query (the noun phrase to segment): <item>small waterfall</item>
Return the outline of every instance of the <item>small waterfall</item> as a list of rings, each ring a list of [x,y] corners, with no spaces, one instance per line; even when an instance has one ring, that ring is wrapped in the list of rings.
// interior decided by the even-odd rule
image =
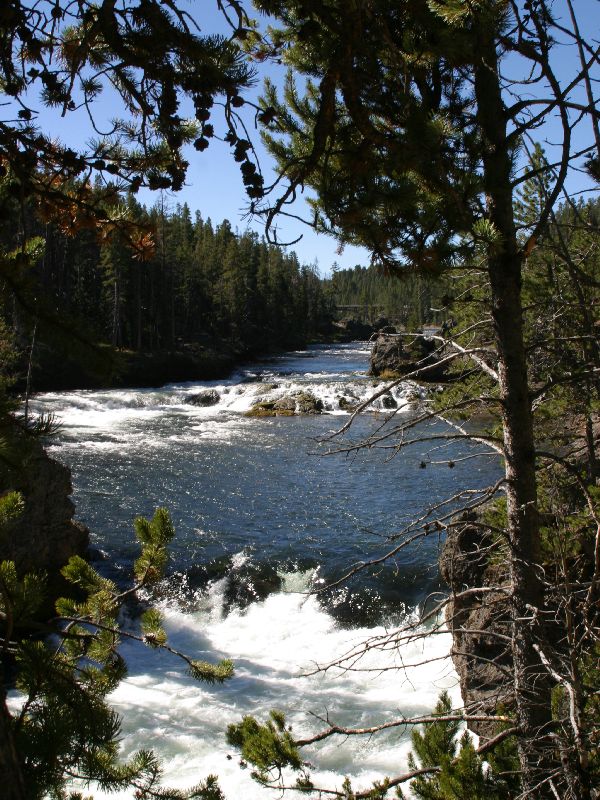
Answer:
[[[314,401],[320,412],[325,414],[348,415],[382,388],[385,384],[379,381],[363,379],[332,380],[330,375],[316,377],[310,373],[305,376],[280,377],[276,380],[246,381],[238,383],[172,385],[159,390],[117,390],[91,393],[86,391],[39,395],[31,404],[36,413],[48,413],[52,411],[68,421],[69,427],[80,429],[98,429],[107,430],[112,426],[122,426],[137,421],[157,419],[167,414],[182,414],[203,420],[214,420],[227,416],[248,414],[257,404],[273,403],[294,410],[294,402],[299,398],[308,398]],[[394,386],[364,410],[370,412],[402,412],[425,398],[424,389],[409,380]]]
[[[217,385],[199,392],[197,386],[181,391],[174,390],[168,402],[172,405],[179,405],[189,413],[209,418],[224,413],[248,413],[256,404],[277,403],[288,400],[293,402],[294,398],[305,396],[315,399],[321,412],[331,414],[349,414],[383,387],[385,383],[372,380],[332,380],[330,376],[323,376],[316,380],[310,375],[302,379],[285,377],[275,381],[246,382],[233,385]],[[391,388],[388,392],[374,401],[367,410],[377,412],[389,412],[393,410],[402,410],[420,401],[424,396],[423,389],[413,382],[404,382]],[[205,398],[212,402],[205,404]]]

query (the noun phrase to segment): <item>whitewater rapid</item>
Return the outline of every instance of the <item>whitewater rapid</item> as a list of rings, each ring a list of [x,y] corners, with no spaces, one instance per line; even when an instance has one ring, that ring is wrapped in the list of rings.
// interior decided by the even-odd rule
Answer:
[[[156,654],[137,644],[125,643],[122,649],[130,671],[110,700],[123,719],[122,753],[126,757],[143,747],[152,747],[163,759],[166,786],[186,788],[215,773],[228,800],[260,800],[273,795],[250,778],[250,768],[241,767],[239,754],[225,742],[226,725],[237,722],[248,713],[264,721],[272,707],[283,711],[296,736],[303,739],[327,726],[313,715],[343,725],[359,727],[431,712],[442,689],[448,689],[455,702],[461,702],[456,675],[449,660],[450,634],[430,636],[384,655],[373,650],[359,664],[372,672],[334,670],[306,677],[318,665],[326,665],[358,644],[386,631],[383,627],[341,629],[308,590],[312,576],[306,573],[285,574],[283,590],[245,609],[223,614],[223,578],[199,599],[196,611],[180,611],[172,602],[161,604],[171,645],[200,659],[231,658],[236,665],[233,679],[221,687],[206,687],[190,679],[181,665],[168,654]],[[356,788],[366,788],[375,780],[401,773],[406,768],[411,735],[402,728],[382,735],[347,739],[336,737],[304,750],[315,786],[339,789],[346,775]],[[292,791],[290,798],[307,797]],[[130,797],[126,791],[111,797]]]

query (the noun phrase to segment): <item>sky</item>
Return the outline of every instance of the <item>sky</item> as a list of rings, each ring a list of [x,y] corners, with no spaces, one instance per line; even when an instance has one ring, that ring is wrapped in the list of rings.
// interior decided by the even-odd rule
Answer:
[[[199,153],[190,147],[185,154],[190,163],[185,187],[179,192],[166,194],[166,208],[187,203],[193,213],[197,211],[217,224],[226,219],[241,232],[249,227],[260,234],[264,233],[262,220],[250,220],[245,213],[248,205],[238,164],[233,161],[229,145],[214,138],[206,151]],[[278,240],[288,241],[303,237],[289,249],[295,250],[302,263],[316,264],[322,276],[329,274],[334,261],[342,268],[350,268],[358,264],[367,266],[371,258],[365,249],[348,246],[341,250],[336,240],[323,234],[318,235],[307,226],[295,221],[282,219],[278,224]],[[71,112],[63,119],[40,105],[38,120],[43,128],[73,147],[79,147],[92,136],[89,121],[84,111]],[[217,7],[216,0],[182,0],[182,4],[200,24],[203,33],[228,33],[229,29]],[[579,15],[582,32],[591,41],[598,38],[600,27],[600,0],[575,0],[575,8]],[[579,67],[575,47],[570,44],[557,49],[556,69],[562,79]],[[545,127],[536,131],[536,137],[544,144],[548,157],[552,159],[560,133],[555,120],[551,119]],[[95,119],[107,122],[121,111],[114,108],[114,98],[107,92],[94,103]],[[256,86],[249,92],[251,100],[259,96],[263,79],[267,73],[278,84],[283,78],[284,68],[271,64],[261,67]],[[256,148],[267,185],[269,181],[271,158],[261,145],[259,132],[250,130],[251,137]],[[569,186],[571,192],[587,187],[583,174],[573,172]],[[159,200],[157,194],[142,189],[137,198],[148,206]],[[586,130],[586,122],[576,134],[586,141],[591,140],[591,131]],[[301,216],[307,209],[301,198],[293,211]],[[507,64],[509,71],[522,72],[521,65],[517,61]],[[565,0],[556,0],[554,8],[566,14]],[[219,133],[218,114],[215,114],[215,128]],[[522,88],[523,96],[530,89]],[[181,113],[187,113],[184,105]]]

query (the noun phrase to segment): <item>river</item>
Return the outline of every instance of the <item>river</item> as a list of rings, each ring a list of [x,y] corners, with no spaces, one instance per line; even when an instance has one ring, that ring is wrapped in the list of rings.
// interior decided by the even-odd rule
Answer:
[[[340,408],[340,396],[354,404],[374,391],[374,382],[367,377],[368,344],[319,346],[245,367],[226,381],[171,385],[158,389],[65,392],[39,395],[33,404],[35,411],[57,414],[62,426],[49,447],[50,454],[72,468],[77,516],[90,527],[97,568],[117,581],[126,581],[136,552],[131,523],[136,514],[150,516],[158,505],[170,509],[177,531],[167,578],[158,589],[157,601],[163,611],[171,644],[196,658],[232,658],[236,676],[222,687],[206,687],[193,682],[174,658],[125,641],[122,647],[130,672],[111,699],[123,718],[122,749],[125,756],[142,747],[152,747],[164,760],[167,785],[185,787],[216,773],[227,799],[259,800],[271,794],[254,783],[224,739],[225,726],[249,713],[265,718],[271,708],[282,709],[299,737],[323,728],[315,714],[342,724],[360,726],[430,711],[443,687],[459,699],[456,677],[448,658],[449,634],[438,635],[385,654],[371,652],[363,663],[371,671],[303,675],[369,637],[394,628],[439,587],[437,535],[375,570],[359,573],[349,584],[318,594],[310,594],[355,563],[379,555],[389,547],[388,539],[425,507],[466,487],[485,487],[498,477],[495,458],[460,460],[469,446],[453,444],[442,455],[455,461],[454,469],[429,463],[426,445],[415,445],[393,458],[375,449],[324,456],[321,441],[348,420],[348,412]],[[405,766],[410,737],[401,730],[368,740],[330,740],[306,753],[315,784],[338,788],[347,774],[358,789],[383,776],[397,774]],[[310,391],[322,401],[326,414],[254,419],[243,414],[259,399],[271,399],[297,390]],[[397,417],[415,413],[418,388],[404,383],[393,391]],[[350,431],[354,437],[372,432],[390,412],[378,401],[375,412],[357,417]],[[206,408],[189,403],[190,398],[209,388],[218,393],[218,402]],[[411,670],[385,669],[415,662],[421,665]]]

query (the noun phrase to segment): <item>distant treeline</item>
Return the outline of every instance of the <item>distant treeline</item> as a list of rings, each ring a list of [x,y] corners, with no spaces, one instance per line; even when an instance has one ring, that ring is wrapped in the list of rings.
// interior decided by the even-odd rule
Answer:
[[[67,236],[52,224],[44,224],[33,211],[22,213],[15,202],[15,217],[0,222],[0,246],[7,250],[18,248],[24,227],[28,238],[39,236],[41,255],[31,273],[23,278],[19,296],[29,293],[29,302],[13,303],[8,290],[3,292],[5,318],[25,336],[30,335],[36,307],[52,311],[93,341],[110,343],[116,347],[145,351],[177,348],[182,342],[226,342],[240,352],[254,352],[274,348],[296,347],[320,336],[332,318],[331,303],[315,268],[300,264],[296,254],[268,244],[254,232],[235,233],[227,219],[215,226],[197,213],[193,219],[187,204],[170,209],[160,203],[149,210],[129,199],[129,216],[153,232],[154,246],[146,260],[140,260],[123,234],[117,232],[100,243],[94,231],[84,226]]]
[[[373,266],[367,267],[357,266],[352,269],[339,269],[334,265],[331,277],[324,282],[327,293],[333,298],[340,314],[357,316],[366,321],[373,321],[384,316],[389,321],[415,329],[425,324],[443,321],[443,315],[440,311],[445,291],[443,283],[422,276],[407,270],[406,275],[388,274]]]
[[[65,331],[84,341],[109,344],[116,348],[144,352],[176,350],[186,343],[199,343],[217,351],[226,348],[241,355],[304,346],[307,342],[335,337],[332,321],[338,317],[352,317],[372,322],[382,317],[412,327],[436,320],[442,289],[413,273],[401,279],[380,273],[375,267],[333,268],[331,276],[322,280],[314,266],[301,265],[296,254],[269,244],[255,232],[236,233],[227,220],[215,225],[197,213],[193,217],[187,204],[170,207],[161,201],[149,210],[129,196],[126,213],[133,226],[152,233],[144,258],[139,258],[125,228],[99,239],[95,229],[75,220],[72,229],[65,232],[15,197],[13,204],[14,212],[0,221],[0,249],[17,253],[22,241],[38,242],[39,255],[12,285],[5,284],[1,290],[2,315],[22,352],[28,350],[36,327],[39,342],[61,340],[50,330],[59,319]]]

